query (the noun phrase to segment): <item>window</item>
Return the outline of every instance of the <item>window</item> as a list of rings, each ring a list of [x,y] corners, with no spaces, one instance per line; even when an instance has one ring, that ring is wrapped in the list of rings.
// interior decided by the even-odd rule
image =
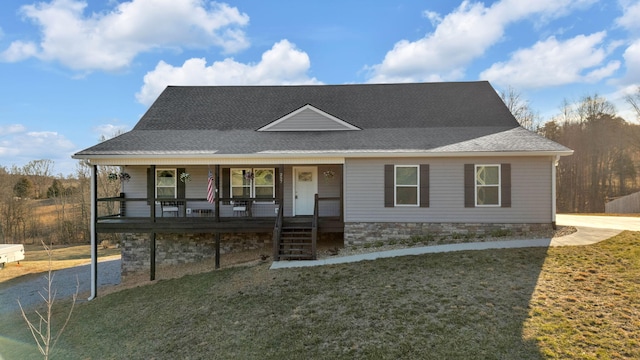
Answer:
[[[254,169],[254,197],[259,198],[267,198],[271,199],[275,197],[275,192],[274,169]]]
[[[475,182],[476,206],[500,206],[501,194],[500,186],[501,170],[500,165],[475,165]]]
[[[177,182],[176,169],[156,169],[156,198],[168,198],[175,199],[177,192]]]
[[[419,192],[419,169],[417,165],[407,165],[409,166],[401,165],[403,166],[397,165],[395,168],[395,205],[418,206]]]
[[[275,170],[272,168],[245,168],[241,169],[235,168],[230,171],[231,180],[230,181],[231,197],[263,198],[268,199],[273,199],[275,196]]]

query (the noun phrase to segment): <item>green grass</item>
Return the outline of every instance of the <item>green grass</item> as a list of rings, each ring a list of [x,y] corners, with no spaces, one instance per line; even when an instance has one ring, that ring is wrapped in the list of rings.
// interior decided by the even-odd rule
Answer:
[[[351,359],[355,358],[378,359],[607,359],[640,358],[640,233],[626,232],[600,244],[584,247],[513,249],[423,255],[303,269],[268,270],[268,264],[233,268],[176,279],[118,292],[78,305],[60,342],[57,359]],[[37,353],[22,321],[17,315],[0,318],[0,359],[37,358]]]

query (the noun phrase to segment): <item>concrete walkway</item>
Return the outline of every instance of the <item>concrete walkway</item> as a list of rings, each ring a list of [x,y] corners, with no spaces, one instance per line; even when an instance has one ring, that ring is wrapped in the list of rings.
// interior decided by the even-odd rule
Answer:
[[[640,231],[640,218],[622,217],[568,215],[557,215],[557,224],[563,226],[574,226],[578,230],[573,234],[557,238],[498,241],[440,245],[408,248],[348,256],[309,261],[277,261],[272,263],[271,269],[275,269],[316,266],[355,262],[359,261],[401,256],[460,251],[511,248],[545,247],[554,246],[576,246],[593,244],[614,236],[625,230]]]

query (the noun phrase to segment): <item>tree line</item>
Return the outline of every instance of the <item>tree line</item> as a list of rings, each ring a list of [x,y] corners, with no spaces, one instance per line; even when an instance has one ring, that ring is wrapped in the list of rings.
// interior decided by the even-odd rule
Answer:
[[[605,209],[605,203],[610,200],[639,191],[638,171],[640,171],[640,124],[630,123],[618,115],[615,106],[604,97],[597,94],[584,96],[577,102],[571,103],[565,99],[558,115],[544,123],[537,122],[536,114],[517,92],[511,89],[500,94],[503,100],[523,127],[525,127],[574,150],[574,154],[560,158],[557,168],[557,211],[568,213],[602,213]],[[640,121],[640,86],[636,92],[626,97],[626,101]]]
[[[67,244],[88,242],[90,238],[90,188],[91,166],[83,161],[78,162],[74,173],[67,176],[53,176],[54,162],[48,159],[32,160],[22,167],[13,166],[9,168],[0,166],[0,243],[12,243],[39,244],[41,240],[48,244]],[[120,186],[119,182],[109,181],[109,174],[117,172],[119,168],[111,167],[99,167],[98,175],[98,197],[117,196]]]

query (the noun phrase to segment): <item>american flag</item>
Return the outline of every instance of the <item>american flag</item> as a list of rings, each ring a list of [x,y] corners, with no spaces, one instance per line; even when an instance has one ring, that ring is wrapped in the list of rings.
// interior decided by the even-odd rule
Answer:
[[[215,190],[214,178],[211,172],[209,172],[207,190],[207,201],[213,204],[215,201]]]

